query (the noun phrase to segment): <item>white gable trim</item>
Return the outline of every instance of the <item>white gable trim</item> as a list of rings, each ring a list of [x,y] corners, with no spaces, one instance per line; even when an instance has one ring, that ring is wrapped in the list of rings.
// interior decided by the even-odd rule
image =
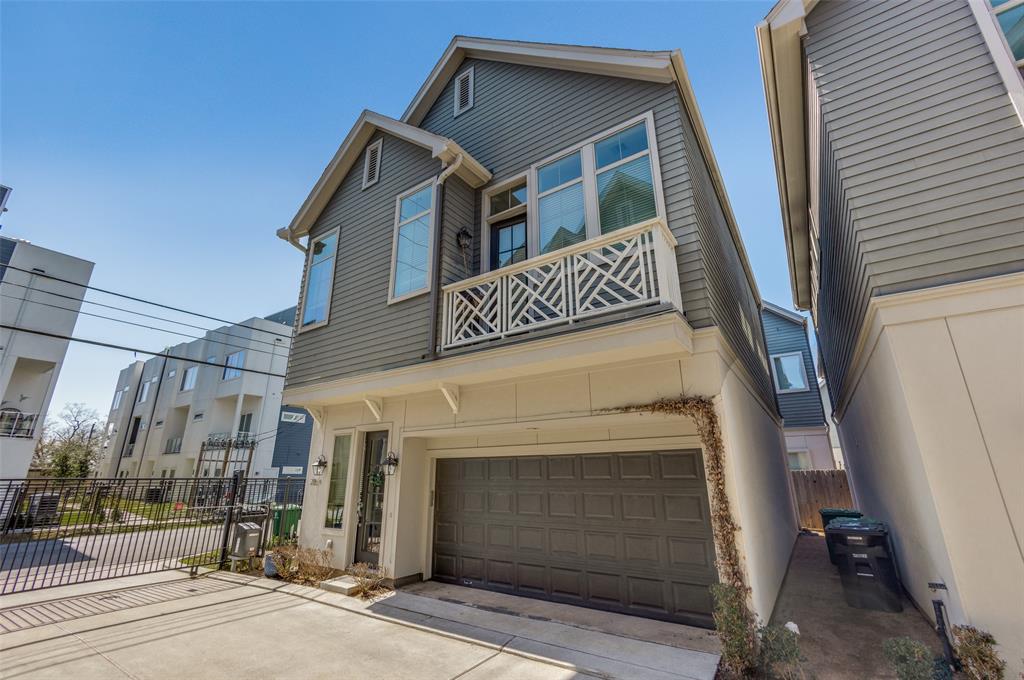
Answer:
[[[786,309],[766,300],[762,300],[763,309],[772,313],[778,316],[802,325],[806,325],[806,318],[793,311]]]
[[[278,236],[291,241],[306,235],[362,152],[377,129],[429,150],[433,157],[448,165],[461,155],[463,160],[455,174],[473,187],[481,186],[490,180],[491,174],[457,144],[451,140],[372,111],[364,110],[350,131],[286,230],[278,230]]]
[[[694,127],[696,135],[725,215],[729,229],[755,300],[760,299],[759,290],[744,247],[718,165],[692,89],[680,51],[646,51],[500,40],[455,36],[403,114],[402,121],[414,125],[419,124],[466,58],[474,58],[664,83],[675,83]]]

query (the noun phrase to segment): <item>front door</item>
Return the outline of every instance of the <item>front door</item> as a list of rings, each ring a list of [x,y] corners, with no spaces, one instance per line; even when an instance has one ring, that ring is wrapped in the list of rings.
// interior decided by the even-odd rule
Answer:
[[[387,446],[387,432],[383,431],[367,432],[365,439],[362,473],[359,501],[359,518],[354,561],[374,565],[378,565],[381,546],[384,496],[384,470],[382,464],[385,459]]]

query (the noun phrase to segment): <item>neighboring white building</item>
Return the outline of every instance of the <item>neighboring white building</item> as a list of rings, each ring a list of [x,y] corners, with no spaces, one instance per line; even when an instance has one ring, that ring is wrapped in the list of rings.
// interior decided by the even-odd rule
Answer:
[[[273,467],[273,455],[280,416],[283,376],[286,371],[294,307],[266,318],[254,318],[207,332],[203,338],[168,348],[165,353],[181,359],[152,358],[145,362],[136,361],[121,371],[108,417],[106,450],[97,473],[99,477],[144,477],[223,476],[238,467],[247,467],[250,476],[276,476],[278,471]],[[256,442],[251,461],[236,452],[225,466],[223,442],[228,439]],[[201,448],[208,450],[198,471]]]
[[[21,478],[27,475],[68,347],[68,340],[0,327],[0,478]],[[0,237],[0,324],[65,336],[73,335],[82,300],[94,266],[91,262],[41,247],[19,239]],[[64,283],[47,275],[75,283]]]

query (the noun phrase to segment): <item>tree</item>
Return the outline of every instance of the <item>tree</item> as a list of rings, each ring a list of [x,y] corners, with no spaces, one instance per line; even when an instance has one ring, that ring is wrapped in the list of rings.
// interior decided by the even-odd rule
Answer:
[[[51,477],[67,477],[80,478],[88,476],[101,455],[101,444],[104,425],[96,411],[87,407],[81,403],[68,403],[62,410],[56,419],[49,419],[45,424],[33,457],[33,466],[44,469]]]

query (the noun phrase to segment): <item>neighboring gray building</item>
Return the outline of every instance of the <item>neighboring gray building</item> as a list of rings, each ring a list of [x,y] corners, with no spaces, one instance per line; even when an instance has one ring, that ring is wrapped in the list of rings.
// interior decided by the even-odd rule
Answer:
[[[289,362],[284,402],[305,408],[315,419],[309,463],[321,463],[324,476],[308,475],[301,543],[331,550],[336,568],[363,561],[383,566],[399,582],[427,578],[662,619],[712,625],[709,585],[718,580],[701,439],[689,417],[615,412],[620,407],[686,394],[714,399],[725,439],[729,498],[739,530],[738,546],[754,609],[768,620],[798,531],[786,469],[782,435],[761,328],[757,289],[679,51],[624,50],[459,37],[454,38],[400,119],[364,111],[288,227],[277,232],[306,256],[294,349]]]
[[[943,599],[955,624],[967,623],[991,631],[1013,678],[1024,670],[1024,631],[1020,615],[1024,594],[1024,465],[1020,464],[1024,428],[1024,142],[1024,5],[1018,0],[942,0],[895,2],[782,0],[757,28],[795,306],[811,312],[854,496],[863,511],[889,523],[905,586],[922,611],[932,616],[931,599]]]
[[[776,396],[783,419],[788,461],[790,470],[809,469],[832,469],[836,467],[829,435],[829,428],[825,418],[809,340],[806,317],[763,300],[761,314],[764,333]]]

